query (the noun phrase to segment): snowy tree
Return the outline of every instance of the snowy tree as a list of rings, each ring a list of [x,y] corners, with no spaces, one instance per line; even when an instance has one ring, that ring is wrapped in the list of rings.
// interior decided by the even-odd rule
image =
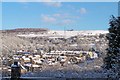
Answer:
[[[110,46],[106,49],[107,51],[106,57],[104,58],[105,68],[109,70],[111,70],[116,74],[113,76],[118,77],[120,76],[120,17],[116,18],[113,16],[111,16],[110,23],[109,21],[110,26],[109,30],[108,28],[109,32],[106,37],[107,37],[108,41],[109,41],[108,46]]]

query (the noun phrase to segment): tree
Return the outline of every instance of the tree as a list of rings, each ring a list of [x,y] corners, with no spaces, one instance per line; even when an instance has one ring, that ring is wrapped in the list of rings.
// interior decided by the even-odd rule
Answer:
[[[109,32],[106,37],[107,37],[108,41],[109,41],[108,46],[110,46],[106,49],[107,51],[106,57],[104,58],[105,68],[109,70],[112,70],[116,75],[116,77],[119,77],[120,75],[120,17],[116,18],[113,16],[111,16],[110,23],[109,21],[110,26],[109,30],[108,28]]]

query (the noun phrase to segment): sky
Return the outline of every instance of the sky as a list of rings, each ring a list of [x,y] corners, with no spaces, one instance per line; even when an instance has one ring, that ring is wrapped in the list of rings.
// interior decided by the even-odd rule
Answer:
[[[2,29],[2,3],[0,1],[0,29]]]
[[[109,20],[111,15],[114,15],[116,18],[118,15],[118,3],[116,2],[3,2],[2,5],[2,29],[7,29],[24,28],[47,28],[51,30],[68,30],[72,29],[77,30],[107,30],[109,27]]]

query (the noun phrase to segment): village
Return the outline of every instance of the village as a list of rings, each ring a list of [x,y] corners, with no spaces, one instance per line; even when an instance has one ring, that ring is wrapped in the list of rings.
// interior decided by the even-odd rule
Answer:
[[[17,53],[13,55],[13,58],[7,59],[8,60],[4,59],[2,60],[6,62],[3,62],[3,66],[5,66],[4,69],[5,67],[8,71],[9,74],[11,71],[11,65],[12,65],[14,61],[18,61],[19,64],[21,68],[21,74],[24,74],[28,72],[33,72],[37,70],[41,70],[42,69],[42,65],[52,66],[61,65],[59,66],[64,66],[64,64],[75,64],[84,63],[84,61],[89,60],[93,60],[98,58],[99,53],[98,53],[94,51],[52,51],[49,53],[44,53],[41,49],[41,52],[39,53],[35,52],[37,53],[33,53],[26,51],[22,50],[18,50],[20,51],[17,51]]]
[[[46,66],[49,67],[57,67],[55,66],[63,67],[73,65],[79,65],[84,63],[88,61],[93,61],[98,59],[98,60],[104,56],[103,52],[105,51],[100,47],[105,47],[106,44],[105,43],[106,41],[104,37],[105,37],[106,32],[102,31],[101,32],[95,31],[92,34],[92,31],[85,32],[73,31],[66,31],[66,33],[63,32],[65,31],[49,31],[35,34],[34,32],[35,31],[29,32],[33,34],[23,33],[21,33],[21,35],[19,31],[17,31],[17,36],[14,31],[13,33],[10,32],[8,35],[8,33],[3,33],[5,37],[7,34],[7,38],[9,36],[12,38],[11,43],[16,38],[14,38],[10,36],[12,35],[16,36],[17,40],[18,38],[20,39],[29,41],[29,42],[27,45],[26,43],[21,45],[22,44],[11,45],[11,47],[6,47],[10,45],[4,44],[8,42],[4,42],[3,46],[3,50],[6,51],[7,48],[9,54],[5,55],[4,53],[1,57],[2,65],[3,74],[2,77],[11,76],[11,68],[14,62],[17,61],[21,68],[21,71],[20,71],[23,76],[28,73],[31,72],[36,72],[43,71],[43,70]],[[13,48],[13,47],[17,45],[17,47]],[[68,35],[71,33],[72,33],[72,35]],[[22,32],[24,32],[23,30]],[[103,32],[103,36],[102,34]],[[31,43],[31,47],[30,45]],[[102,65],[101,63],[100,65]],[[52,70],[54,70],[53,68]],[[11,49],[13,50],[10,50]]]

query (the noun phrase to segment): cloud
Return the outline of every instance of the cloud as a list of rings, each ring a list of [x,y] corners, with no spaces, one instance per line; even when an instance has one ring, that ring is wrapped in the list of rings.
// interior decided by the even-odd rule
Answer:
[[[17,0],[20,2],[52,2],[52,0]]]
[[[36,2],[43,2],[45,5],[50,6],[57,7],[61,7],[62,5],[62,3],[60,2],[55,2],[52,0],[33,0]],[[17,0],[17,2],[27,2],[25,3],[30,2],[34,2],[31,0],[27,1],[29,0]]]
[[[0,1],[7,2],[56,2],[53,0],[2,0]]]
[[[61,14],[57,13],[58,14],[53,14],[54,17],[61,17]]]
[[[55,17],[61,19],[73,18],[73,15],[72,15],[65,13],[57,13],[52,15]]]
[[[51,23],[56,21],[56,19],[55,18],[48,15],[41,15],[41,18],[43,22],[47,22]]]
[[[18,0],[18,2],[26,2],[27,4],[28,0]]]
[[[45,5],[50,6],[57,7],[61,7],[62,5],[62,3],[60,2],[44,2]]]
[[[52,2],[52,0],[41,0],[44,2]]]
[[[67,15],[65,14],[61,14],[57,13],[57,14],[48,15],[44,14],[41,15],[41,21],[45,23],[46,24],[50,24],[51,23],[55,25],[63,26],[64,25],[68,25],[74,23],[74,19],[73,21],[74,18],[68,18],[70,17],[66,18],[60,18],[64,15]]]
[[[31,2],[59,2],[57,1],[62,2],[119,2],[119,0],[26,0],[24,1]],[[23,0],[0,0],[3,2],[21,2]]]
[[[73,23],[74,21],[70,19],[67,19],[63,20],[59,21],[61,22],[56,23],[56,25],[63,26],[68,25]]]
[[[67,20],[63,20],[62,23],[63,24],[69,24],[74,22],[70,19],[65,19]]]
[[[80,10],[80,14],[84,14],[88,11],[84,8],[80,8],[79,12]]]

